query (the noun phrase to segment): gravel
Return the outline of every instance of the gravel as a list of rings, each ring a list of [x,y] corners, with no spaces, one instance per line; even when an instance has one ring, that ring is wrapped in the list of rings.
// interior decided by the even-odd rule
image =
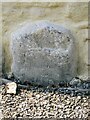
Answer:
[[[18,89],[18,90],[16,95],[12,94],[5,94],[4,89],[4,87],[1,93],[2,94],[2,98],[1,102],[2,108],[3,118],[78,118],[82,119],[87,118],[90,116],[90,103],[89,105],[90,100],[90,96],[84,95],[80,95],[79,93],[76,95],[73,94],[73,95],[69,93],[70,94],[65,94],[68,92],[61,93],[59,90],[59,88],[57,89],[49,87],[45,88],[39,87],[35,87],[31,86],[29,90],[25,89]]]

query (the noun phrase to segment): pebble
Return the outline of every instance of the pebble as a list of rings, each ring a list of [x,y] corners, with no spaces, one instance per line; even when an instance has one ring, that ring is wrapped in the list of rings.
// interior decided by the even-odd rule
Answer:
[[[45,91],[40,88],[40,92],[38,87],[37,89],[33,87],[29,89],[31,90],[27,90],[21,89],[19,90],[18,94],[14,95],[10,94],[2,94],[2,101],[1,103],[2,107],[2,111],[4,118],[38,118],[72,118],[72,119],[77,118],[83,119],[87,118],[90,113],[90,105],[89,107],[90,96],[83,96],[83,97],[79,95],[77,96],[72,96],[68,94],[62,94],[59,92],[57,92],[59,90],[54,91],[52,90],[51,92],[47,92],[47,89],[49,89],[48,87]]]

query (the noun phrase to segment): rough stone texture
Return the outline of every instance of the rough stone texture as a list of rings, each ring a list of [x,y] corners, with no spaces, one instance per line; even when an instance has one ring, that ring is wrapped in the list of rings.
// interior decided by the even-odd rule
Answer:
[[[16,94],[17,84],[14,82],[9,82],[11,83],[7,83],[6,86],[6,93],[12,94]]]
[[[2,75],[2,13],[1,15],[2,11],[2,7],[1,6],[2,4],[0,2],[0,78]]]
[[[3,116],[2,111],[2,104],[1,106],[2,98],[2,92],[1,94],[2,90],[2,86],[0,84],[0,120],[2,120]]]
[[[2,46],[0,44],[0,78],[2,75]]]
[[[27,90],[19,89],[19,93],[17,95],[13,95],[5,94],[2,93],[2,102],[1,102],[3,113],[2,111],[4,118],[10,119],[9,118],[21,119],[19,118],[36,119],[43,119],[48,120],[46,119],[55,120],[60,120],[60,118],[62,118],[66,120],[68,119],[85,120],[90,120],[89,117],[90,119],[90,96],[83,95],[83,92],[81,96],[79,92],[78,95],[73,95],[73,90],[70,95],[70,92],[68,96],[68,94],[65,94],[65,90],[63,95],[60,91],[59,93],[59,87],[58,89],[52,88],[45,88],[45,89],[38,87],[30,87],[30,90]]]
[[[26,3],[27,2],[18,3],[20,2],[13,2],[15,3],[10,2],[2,3],[2,12],[0,12],[0,14],[2,13],[3,20],[0,23],[1,24],[2,22],[2,30],[0,31],[0,44],[3,38],[3,54],[4,58],[3,62],[5,63],[4,66],[3,66],[7,73],[11,71],[12,56],[9,50],[10,47],[11,33],[15,29],[20,26],[21,23],[31,21],[43,20],[47,20],[61,24],[66,28],[70,29],[74,35],[76,39],[77,44],[78,58],[78,73],[80,76],[82,75],[86,76],[88,71],[88,67],[90,68],[86,63],[87,63],[88,59],[87,45],[88,41],[88,29],[90,29],[90,27],[88,27],[88,0],[71,0],[75,2],[64,2],[60,0],[58,1],[60,2],[36,2],[35,4],[35,1]],[[3,31],[3,35],[2,35],[1,34]],[[2,37],[2,39],[1,40],[1,35]]]
[[[13,58],[12,69],[13,74],[14,72],[15,77],[21,80],[21,81],[25,80],[28,81],[33,82],[36,84],[41,84],[45,85],[50,83],[51,84],[56,84],[62,81],[68,82],[69,81],[74,77],[76,76],[76,59],[75,40],[71,34],[70,31],[60,26],[47,21],[37,21],[39,22],[32,23],[28,23],[24,25],[13,33],[12,35],[11,48]]]

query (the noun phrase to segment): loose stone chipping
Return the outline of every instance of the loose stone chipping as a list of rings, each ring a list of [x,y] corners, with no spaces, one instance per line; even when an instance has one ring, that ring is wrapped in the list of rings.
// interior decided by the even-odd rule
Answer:
[[[19,89],[19,93],[15,95],[7,94],[3,94],[2,92],[2,99],[1,103],[2,107],[3,118],[23,118],[37,118],[44,119],[42,118],[49,119],[58,119],[63,118],[66,120],[72,119],[81,120],[89,120],[90,112],[90,104],[89,106],[90,101],[90,97],[85,95],[86,96],[81,95],[80,97],[79,93],[77,96],[73,96],[69,94],[62,94],[57,90],[54,89],[56,88],[48,87],[50,88],[38,87],[32,87],[31,85],[30,90],[23,89]]]
[[[6,88],[6,93],[12,94],[16,94],[17,84],[14,82],[10,82],[12,83],[7,83]]]
[[[14,94],[16,94],[17,86],[17,84],[16,83],[6,79],[0,78],[0,86],[5,85],[5,93]]]
[[[61,82],[69,82],[72,78],[76,76],[76,58],[75,41],[69,30],[66,29],[60,26],[47,21],[41,21],[33,23],[28,23],[24,25],[15,32],[12,34],[11,49],[13,59],[12,66],[12,72],[13,72],[15,77],[19,79],[22,83],[25,81],[27,81],[34,84],[41,85],[51,85],[55,84],[56,85],[60,83]]]

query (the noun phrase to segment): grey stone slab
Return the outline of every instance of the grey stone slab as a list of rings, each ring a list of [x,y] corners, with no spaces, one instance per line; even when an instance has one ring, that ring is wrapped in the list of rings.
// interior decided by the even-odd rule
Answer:
[[[11,50],[13,59],[12,66],[12,71],[14,74],[16,78],[18,78],[22,82],[26,80],[27,81],[36,84],[48,85],[49,84],[58,84],[61,82],[69,82],[72,78],[76,76],[77,62],[76,57],[75,40],[69,30],[66,29],[59,25],[46,21],[38,21],[40,22],[30,23],[24,24],[22,27],[15,31],[12,35],[11,46]]]

